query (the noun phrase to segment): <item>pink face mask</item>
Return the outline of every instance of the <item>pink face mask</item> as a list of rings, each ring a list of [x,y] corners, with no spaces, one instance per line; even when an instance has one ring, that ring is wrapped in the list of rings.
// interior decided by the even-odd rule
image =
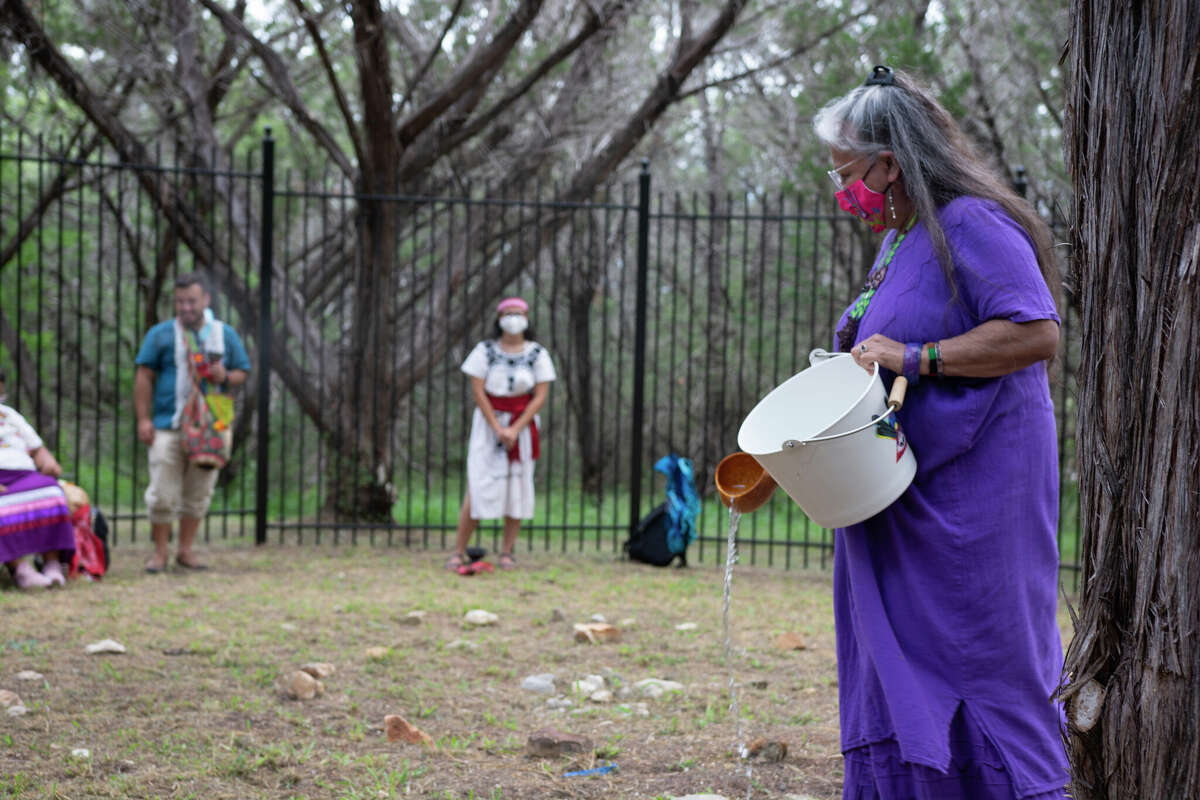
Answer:
[[[864,220],[876,234],[885,230],[884,212],[887,189],[891,189],[889,184],[884,193],[876,192],[870,189],[863,180],[859,180],[837,192],[835,196],[840,206],[843,210]]]

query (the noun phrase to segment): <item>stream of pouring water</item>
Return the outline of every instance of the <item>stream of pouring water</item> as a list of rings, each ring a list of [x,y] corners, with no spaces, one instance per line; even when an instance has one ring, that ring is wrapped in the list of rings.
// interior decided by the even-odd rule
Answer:
[[[724,656],[728,673],[730,701],[729,709],[734,719],[736,727],[735,752],[744,764],[747,782],[746,799],[750,800],[752,788],[752,772],[747,750],[743,744],[743,737],[738,690],[732,656],[732,647],[730,623],[730,608],[733,567],[737,560],[736,534],[742,514],[731,507],[724,581],[723,604]]]

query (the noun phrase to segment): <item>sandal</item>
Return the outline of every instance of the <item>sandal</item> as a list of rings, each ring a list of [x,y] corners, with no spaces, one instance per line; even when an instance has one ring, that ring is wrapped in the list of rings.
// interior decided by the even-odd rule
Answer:
[[[464,555],[460,553],[454,553],[449,557],[445,563],[445,569],[451,571],[457,572],[465,563]]]
[[[498,559],[498,565],[501,570],[510,570],[515,569],[517,565],[513,556],[511,553],[501,553]]]

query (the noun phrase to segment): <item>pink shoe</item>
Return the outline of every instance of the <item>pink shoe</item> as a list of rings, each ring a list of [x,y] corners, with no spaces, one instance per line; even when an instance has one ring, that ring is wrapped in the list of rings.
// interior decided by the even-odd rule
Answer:
[[[61,564],[58,560],[44,562],[42,571],[42,575],[51,581],[51,585],[64,586],[66,581],[65,577],[62,571]]]
[[[52,585],[51,579],[43,575],[34,569],[32,565],[26,560],[21,560],[13,571],[13,577],[16,584],[20,589],[43,588],[47,588]]]

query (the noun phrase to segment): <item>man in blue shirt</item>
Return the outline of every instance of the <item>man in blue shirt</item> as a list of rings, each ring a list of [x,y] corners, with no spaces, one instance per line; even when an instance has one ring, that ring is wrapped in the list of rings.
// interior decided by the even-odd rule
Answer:
[[[208,381],[228,391],[245,383],[251,365],[239,336],[229,325],[214,319],[208,308],[211,298],[203,275],[191,272],[176,279],[174,294],[175,318],[155,325],[147,333],[136,359],[134,398],[138,438],[149,447],[150,484],[145,495],[156,553],[144,564],[147,572],[157,573],[167,568],[168,546],[174,520],[179,519],[179,537],[175,563],[183,569],[204,569],[192,549],[200,524],[209,506],[219,470],[201,468],[188,461],[180,439],[180,416],[193,384],[187,370],[188,338],[193,337],[207,364]]]

